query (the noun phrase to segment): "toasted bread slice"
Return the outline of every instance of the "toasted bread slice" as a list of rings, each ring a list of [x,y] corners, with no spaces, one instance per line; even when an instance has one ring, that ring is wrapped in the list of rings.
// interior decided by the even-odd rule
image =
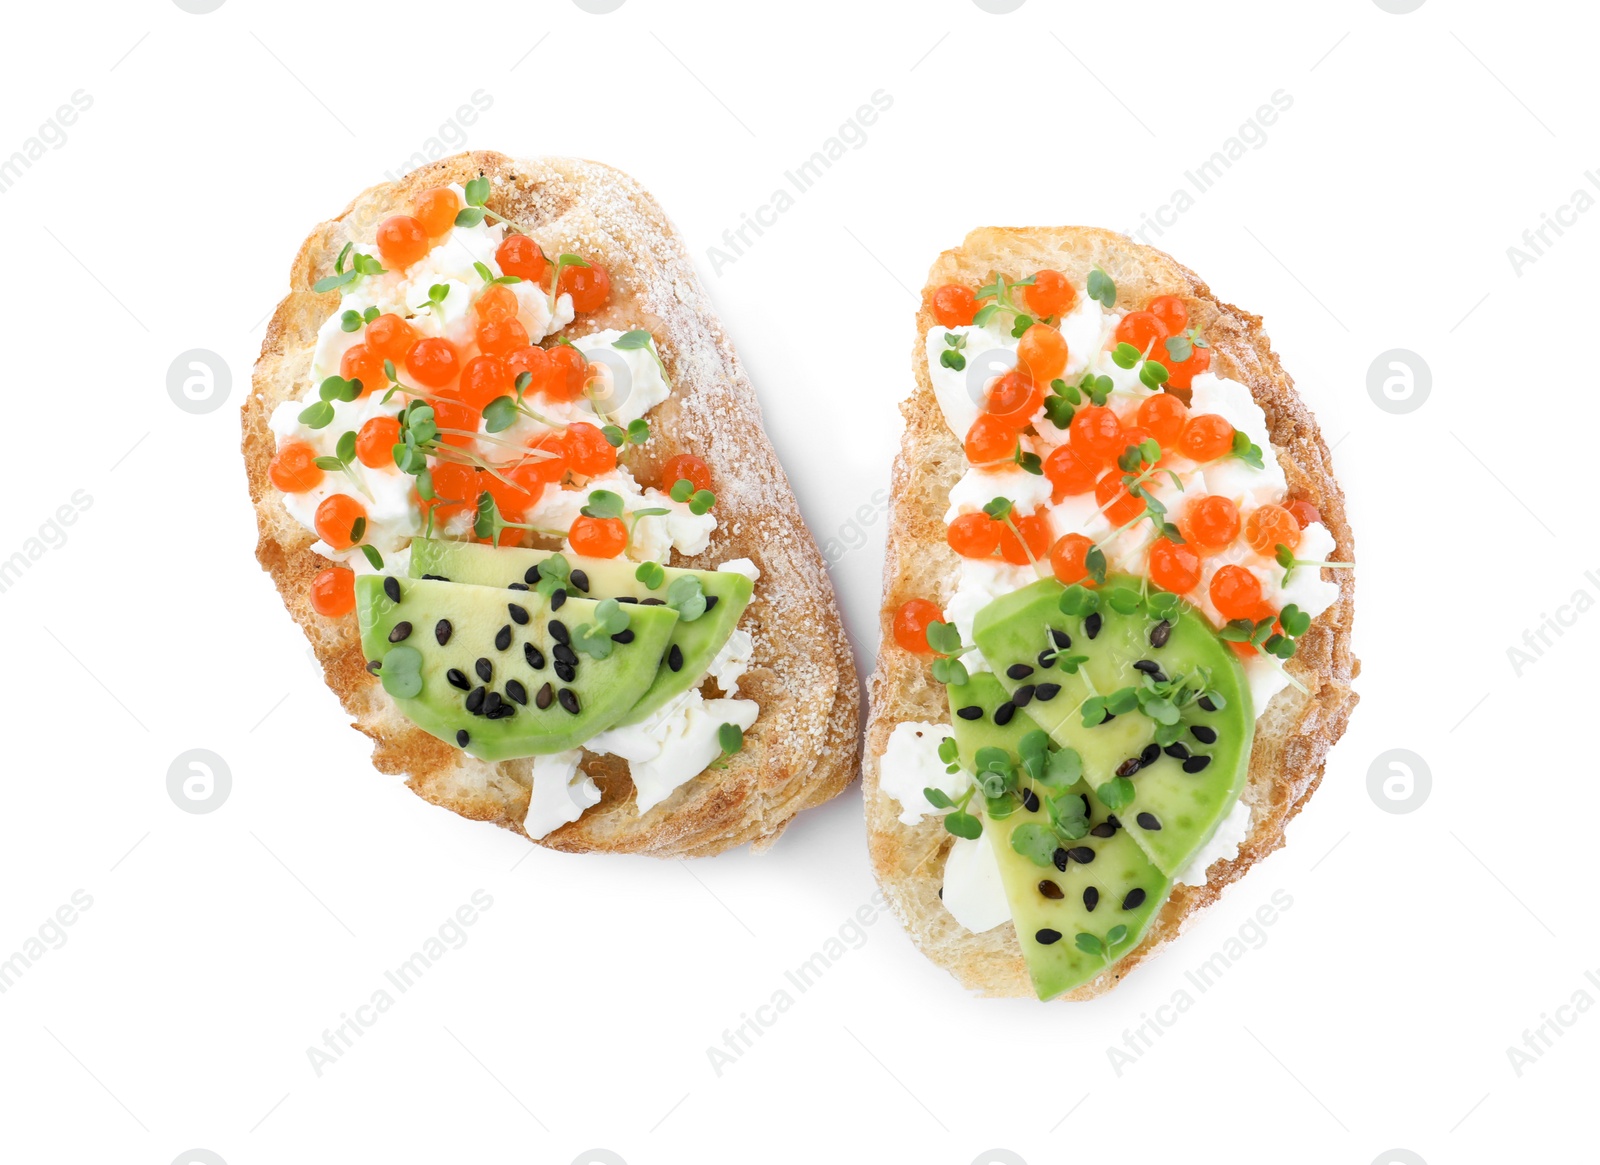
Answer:
[[[559,850],[642,853],[665,857],[710,855],[745,842],[770,845],[794,814],[838,794],[855,775],[858,745],[860,686],[822,557],[800,517],[790,486],[765,434],[756,395],[669,220],[655,201],[629,177],[605,165],[559,157],[520,161],[487,151],[441,159],[394,182],[372,186],[309,236],[292,263],[289,292],[272,317],[243,412],[243,452],[259,528],[257,556],[317,653],[329,684],[358,728],[375,742],[373,762],[383,772],[404,776],[413,792],[435,804],[521,833],[530,798],[530,761],[480,762],[410,724],[365,669],[355,617],[323,619],[308,605],[307,584],[327,563],[311,551],[314,536],[289,517],[267,475],[276,442],[267,422],[275,406],[304,392],[319,327],[338,306],[339,295],[311,291],[350,239],[371,239],[378,221],[407,210],[415,193],[484,175],[493,183],[488,207],[526,227],[548,254],[577,252],[609,269],[613,293],[602,311],[585,315],[568,330],[574,336],[605,328],[651,330],[674,389],[650,414],[652,438],[621,457],[640,480],[654,480],[667,458],[688,451],[704,457],[717,472],[717,528],[705,553],[671,564],[706,569],[740,557],[754,560],[762,575],[740,625],[754,637],[754,656],[739,693],[760,702],[760,715],[726,768],[707,770],[640,816],[625,760],[587,753],[581,767],[595,779],[604,797],[580,818],[539,840]]]
[[[1107,230],[1065,226],[1059,228],[984,228],[973,231],[959,248],[942,253],[930,272],[917,322],[913,359],[916,389],[901,406],[907,427],[892,478],[893,507],[885,567],[881,646],[869,687],[870,715],[864,749],[864,794],[873,869],[917,946],[969,988],[989,996],[1034,995],[1015,930],[1009,923],[975,935],[956,922],[939,900],[945,856],[953,840],[935,816],[908,827],[898,820],[899,805],[879,790],[879,764],[893,728],[903,721],[949,722],[944,686],[932,681],[926,661],[894,646],[891,616],[907,599],[926,596],[943,605],[955,587],[959,559],[946,543],[944,518],[950,489],[966,468],[961,444],[946,426],[927,371],[924,338],[935,323],[931,293],[946,283],[982,286],[996,270],[1017,278],[1046,267],[1061,271],[1081,290],[1095,265],[1113,276],[1121,303],[1143,304],[1156,295],[1179,294],[1214,351],[1212,371],[1247,384],[1263,411],[1292,495],[1311,500],[1336,540],[1335,560],[1355,561],[1341,492],[1322,435],[1272,350],[1259,318],[1216,299],[1203,281],[1165,254]],[[1340,570],[1340,598],[1314,622],[1287,668],[1311,694],[1285,688],[1259,718],[1243,800],[1250,808],[1250,831],[1234,860],[1213,862],[1204,886],[1177,886],[1141,942],[1098,978],[1063,998],[1086,999],[1104,992],[1180,931],[1187,920],[1284,841],[1284,828],[1320,783],[1328,750],[1342,734],[1357,698],[1350,686],[1360,667],[1351,652],[1354,572]]]

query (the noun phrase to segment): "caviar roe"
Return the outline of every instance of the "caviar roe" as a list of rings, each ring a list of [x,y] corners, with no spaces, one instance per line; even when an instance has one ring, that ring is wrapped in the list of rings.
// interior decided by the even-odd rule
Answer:
[[[405,359],[406,367],[412,378],[425,387],[440,388],[448,386],[460,372],[459,358],[454,346],[446,338],[428,337],[416,341],[407,351]]]
[[[1010,521],[1011,525],[1000,523],[999,546],[1001,556],[1012,565],[1023,565],[1046,558],[1051,543],[1052,531],[1047,511],[1041,509],[1025,516],[1018,516],[1013,509]],[[1016,527],[1017,532],[1013,534],[1012,525]],[[1022,540],[1017,539],[1019,532]]]
[[[544,387],[545,395],[554,401],[572,401],[580,399],[583,395],[588,376],[588,362],[580,350],[571,345],[559,344],[548,350],[549,370]]]
[[[570,294],[575,312],[594,312],[604,305],[609,295],[610,281],[607,269],[597,264],[583,267],[568,266],[562,269],[559,281],[560,291]]]
[[[1058,330],[1046,324],[1034,324],[1028,328],[1021,338],[1017,352],[1019,367],[1026,369],[1036,383],[1046,384],[1062,375],[1068,360],[1068,345]]]
[[[1209,586],[1209,593],[1212,604],[1226,620],[1255,619],[1263,601],[1261,584],[1254,574],[1244,567],[1230,564],[1219,568],[1213,576]]]
[[[1282,545],[1293,551],[1299,546],[1301,539],[1301,526],[1288,509],[1274,504],[1266,504],[1252,511],[1244,525],[1244,535],[1247,542],[1256,553],[1269,558],[1275,555],[1277,546]]]
[[[1094,543],[1086,536],[1078,533],[1070,533],[1058,539],[1051,548],[1049,558],[1052,570],[1057,580],[1066,585],[1084,582],[1088,577],[1087,556]],[[1087,585],[1094,585],[1091,578]]]
[[[997,522],[980,510],[958,516],[947,528],[947,543],[957,554],[970,558],[991,558],[998,548],[1001,533],[1004,528],[1003,523]]]
[[[606,439],[602,431],[593,425],[585,422],[576,422],[568,425],[564,433],[563,442],[567,463],[573,472],[586,476],[594,476],[606,473],[615,468],[617,463],[616,450]]]
[[[976,466],[990,465],[1011,459],[1016,453],[1019,442],[1019,431],[1001,419],[987,414],[978,415],[969,431],[965,443],[965,451],[969,462]]]
[[[1148,557],[1148,572],[1152,583],[1161,588],[1176,594],[1185,594],[1191,591],[1199,584],[1202,570],[1202,559],[1190,546],[1173,542],[1164,537],[1156,540],[1151,546]]]
[[[910,652],[922,654],[934,654],[927,641],[927,629],[930,623],[943,620],[943,614],[939,607],[927,599],[914,598],[903,604],[896,613],[892,623],[894,639],[900,647]]]
[[[580,515],[573,523],[568,538],[573,551],[580,555],[597,558],[613,558],[621,554],[629,540],[626,524],[619,518],[597,518]]]
[[[312,608],[321,616],[332,618],[343,616],[353,611],[355,606],[354,575],[351,570],[341,567],[333,567],[324,570],[315,576],[309,587],[308,596]]]
[[[419,219],[406,215],[397,215],[386,219],[377,226],[375,240],[381,258],[388,269],[393,270],[407,267],[424,257],[430,248],[428,233]]]
[[[504,239],[497,249],[495,259],[503,273],[542,285],[550,265],[537,243],[529,237],[521,234],[511,234]]]
[[[356,343],[342,354],[340,365],[340,374],[343,379],[360,381],[361,395],[365,396],[388,383],[383,364],[383,358],[363,343]]]
[[[356,449],[357,457],[364,466],[375,469],[394,466],[393,447],[401,441],[401,427],[398,420],[391,416],[375,416],[366,421],[358,431]]]
[[[314,524],[316,533],[333,550],[345,550],[356,544],[356,540],[352,536],[356,522],[365,519],[366,513],[364,506],[348,494],[336,493],[324,498],[315,511]]]
[[[459,196],[452,190],[446,187],[428,189],[417,196],[413,205],[416,218],[429,238],[437,238],[449,232],[462,205]]]
[[[662,489],[669,492],[679,480],[689,480],[696,491],[702,490],[713,491],[713,481],[710,468],[704,460],[692,454],[680,454],[671,458],[664,464],[661,475]]]
[[[1200,553],[1216,553],[1231,544],[1240,532],[1240,516],[1236,504],[1229,498],[1219,495],[1206,495],[1190,500],[1178,524],[1187,543],[1193,545]]]
[[[269,476],[276,488],[287,494],[307,492],[320,484],[325,472],[314,464],[317,455],[312,447],[302,442],[289,442],[278,450],[269,465]]]
[[[1023,300],[1035,315],[1041,318],[1061,316],[1072,309],[1077,300],[1076,290],[1061,272],[1049,268],[1035,272],[1034,283],[1022,289]]]
[[[1149,431],[1165,451],[1176,449],[1188,415],[1188,407],[1175,396],[1166,392],[1159,392],[1143,401],[1137,410],[1136,421],[1139,426]]]
[[[384,313],[367,325],[364,334],[364,342],[369,350],[377,354],[380,359],[394,362],[398,365],[419,337],[415,329],[406,321],[394,313]]]
[[[1179,452],[1198,462],[1215,460],[1228,454],[1232,448],[1235,429],[1227,420],[1215,414],[1198,414],[1190,417],[1185,424],[1178,443]]]
[[[1044,475],[1052,484],[1052,502],[1059,504],[1065,497],[1084,494],[1094,490],[1099,471],[1098,464],[1087,461],[1068,444],[1057,447],[1044,461],[1042,466]]]
[[[939,324],[947,328],[970,325],[978,309],[976,297],[970,288],[955,284],[948,284],[936,289],[932,297],[932,306],[935,318]]]

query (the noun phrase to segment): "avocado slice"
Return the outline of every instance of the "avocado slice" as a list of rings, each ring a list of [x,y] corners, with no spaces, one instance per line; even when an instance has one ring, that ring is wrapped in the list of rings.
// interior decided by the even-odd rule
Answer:
[[[603,659],[572,648],[595,624],[599,601],[548,597],[535,590],[522,591],[366,574],[356,579],[357,612],[364,653],[403,714],[420,728],[484,760],[497,761],[569,750],[616,723],[651,685],[678,618],[668,607],[620,606],[627,627],[603,638],[611,646]]]
[[[983,823],[996,856],[1018,936],[1038,998],[1049,999],[1088,983],[1138,943],[1169,894],[1171,882],[1150,860],[1083,780],[1064,791],[1083,800],[1089,832],[1078,840],[1062,840],[1048,865],[1043,866],[1011,845],[1014,832],[1023,825],[1049,826],[1049,818],[1042,803],[1032,812],[1024,805],[999,820],[985,813]],[[1002,748],[1019,765],[1019,743],[1028,733],[1041,730],[1026,712],[1014,711],[1003,725],[996,722],[994,712],[1011,703],[1007,689],[990,673],[976,673],[964,684],[949,687],[953,732],[962,766],[972,772],[979,748]],[[1107,943],[1104,953],[1079,946],[1079,934]],[[1126,930],[1120,942],[1107,942],[1119,924]],[[1035,796],[1054,796],[1054,790],[1034,785]]]
[[[1112,804],[1128,832],[1161,871],[1174,876],[1207,841],[1233,806],[1246,780],[1256,717],[1240,661],[1198,610],[1180,600],[1159,647],[1158,622],[1145,609],[1120,614],[1107,599],[1092,613],[1071,616],[1062,610],[1063,585],[1048,578],[995,600],[979,612],[974,622],[973,641],[1013,699],[1059,744],[1079,752],[1085,782],[1096,791],[1121,774],[1132,782],[1131,801]],[[1209,676],[1207,688],[1224,699],[1193,702],[1182,708],[1178,739],[1164,748],[1156,743],[1157,722],[1136,707],[1092,727],[1084,727],[1082,709],[1088,697],[1148,686],[1157,676],[1176,680],[1201,674]],[[1114,590],[1141,596],[1142,579],[1113,575],[1096,593],[1105,598]],[[1073,657],[1083,657],[1075,674],[1065,670]]]
[[[691,620],[679,619],[655,680],[619,723],[634,723],[651,715],[675,696],[697,684],[738,623],[751,598],[754,584],[747,576],[733,572],[663,568],[661,584],[652,589],[637,577],[638,564],[622,558],[599,559],[563,554],[573,571],[574,593],[583,593],[594,599],[613,598],[636,600],[642,605],[666,602],[672,584],[683,577],[697,580],[706,601],[706,611]],[[456,582],[493,586],[527,584],[529,574],[555,552],[523,548],[501,548],[479,543],[419,538],[411,543],[410,573],[412,577],[437,576]]]

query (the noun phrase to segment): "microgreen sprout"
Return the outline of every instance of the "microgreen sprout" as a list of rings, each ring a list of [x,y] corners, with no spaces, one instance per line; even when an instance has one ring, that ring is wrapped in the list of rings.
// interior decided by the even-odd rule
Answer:
[[[316,281],[313,286],[313,291],[320,294],[349,287],[365,276],[386,274],[386,270],[378,259],[360,252],[353,252],[353,242],[347,242],[337,258],[334,273]],[[346,267],[347,258],[351,265]]]
[[[1343,569],[1353,569],[1355,564],[1349,562],[1306,560],[1297,559],[1288,546],[1280,543],[1275,548],[1275,561],[1286,570],[1281,581],[1282,587],[1287,587],[1295,570],[1300,567]]]
[[[719,726],[717,737],[720,753],[718,760],[712,764],[712,768],[722,769],[727,767],[728,760],[741,751],[744,745],[744,733],[738,724],[726,722]]]
[[[351,333],[358,331],[366,324],[370,323],[379,316],[380,311],[377,305],[367,307],[364,312],[358,312],[353,309],[346,309],[341,316],[341,328],[344,332]]]
[[[1258,469],[1263,469],[1263,455],[1261,449],[1250,441],[1248,437],[1243,431],[1235,430],[1232,441],[1232,446],[1228,456],[1242,461],[1253,468]]]
[[[709,512],[716,503],[716,496],[709,490],[696,490],[692,481],[686,478],[682,478],[673,484],[669,491],[669,496],[674,502],[687,503],[691,513],[698,516]]]
[[[329,376],[319,386],[319,400],[298,413],[298,421],[312,429],[323,429],[334,420],[334,401],[350,402],[360,397],[363,387],[359,379],[346,380],[338,376]]]
[[[949,685],[966,683],[969,677],[966,668],[958,658],[973,648],[963,644],[958,629],[952,624],[936,620],[929,623],[925,632],[925,638],[931,650],[941,658],[935,660],[931,668],[933,679],[937,682]]]
[[[1209,344],[1201,335],[1199,328],[1195,327],[1180,335],[1167,338],[1164,343],[1167,355],[1174,361],[1180,363],[1186,362],[1192,357],[1194,348],[1208,348]]]
[[[580,624],[570,629],[570,642],[573,649],[584,653],[597,660],[608,658],[616,646],[613,636],[626,630],[629,624],[629,613],[614,597],[599,601],[594,611],[593,623]]]
[[[967,336],[950,332],[946,332],[944,338],[945,349],[940,354],[940,365],[958,372],[965,369],[967,361],[962,351],[967,345]]]
[[[1077,948],[1085,953],[1098,956],[1109,963],[1116,948],[1127,942],[1129,937],[1128,927],[1122,924],[1117,924],[1109,929],[1104,938],[1087,932],[1081,932],[1076,935],[1074,941]]]
[[[1014,506],[1011,499],[1001,496],[993,499],[982,507],[982,511],[993,520],[1003,522],[1022,548],[1030,564],[1037,569],[1039,562],[1013,519]]]
[[[1228,642],[1248,643],[1262,652],[1279,660],[1288,660],[1294,656],[1298,640],[1309,628],[1312,618],[1295,604],[1289,603],[1275,617],[1269,616],[1257,621],[1243,619],[1230,621],[1219,631],[1219,637]]]
[[[1020,338],[1034,322],[1033,318],[1016,305],[1013,296],[1016,288],[1030,286],[1034,283],[1034,276],[1015,281],[1008,281],[1002,274],[994,273],[990,284],[978,289],[977,298],[991,300],[978,310],[973,319],[974,326],[983,327],[999,313],[1009,313],[1012,317],[1010,332],[1014,338]]]
[[[353,430],[345,432],[337,441],[334,456],[320,456],[314,459],[314,464],[320,469],[326,472],[343,473],[370,500],[375,500],[373,494],[353,468],[356,455],[357,433]]]
[[[639,564],[635,572],[635,578],[650,590],[660,589],[665,580],[665,570],[658,562],[648,561]]]
[[[653,342],[653,337],[649,331],[644,329],[634,329],[624,333],[613,342],[612,347],[621,350],[643,350],[648,352],[654,360],[663,380],[671,391],[671,381],[664,364]]]
[[[486,285],[500,284],[505,285],[512,285],[522,282],[521,277],[513,275],[503,275],[496,277],[488,266],[480,261],[474,261],[473,266],[475,270]]]
[[[441,313],[443,304],[450,292],[450,285],[446,283],[437,283],[430,286],[427,300],[424,304],[415,305],[415,310],[421,311],[430,310]]]
[[[608,443],[615,448],[619,448],[625,443],[641,445],[648,441],[650,434],[648,422],[640,418],[631,421],[625,429],[616,425],[605,425],[601,431]]]
[[[1090,299],[1100,302],[1104,308],[1110,309],[1115,305],[1117,294],[1115,283],[1105,271],[1097,266],[1091,269],[1087,281],[1087,291]]]
[[[490,433],[499,433],[513,426],[519,415],[528,417],[550,428],[565,432],[566,424],[554,420],[528,406],[525,400],[526,393],[532,382],[532,373],[526,370],[519,373],[513,383],[513,394],[497,397],[484,407],[483,414],[486,430]]]
[[[682,575],[672,581],[667,590],[666,602],[667,606],[678,612],[680,621],[685,623],[692,622],[702,616],[707,608],[707,602],[699,579],[691,575]]]

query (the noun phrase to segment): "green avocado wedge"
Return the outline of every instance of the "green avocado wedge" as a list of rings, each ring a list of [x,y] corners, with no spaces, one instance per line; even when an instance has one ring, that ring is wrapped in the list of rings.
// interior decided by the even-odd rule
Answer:
[[[1176,875],[1207,842],[1236,802],[1247,776],[1256,715],[1241,664],[1198,609],[1164,592],[1149,592],[1138,578],[1115,575],[1094,591],[1046,579],[993,601],[976,615],[972,640],[1011,695],[1012,710],[1024,709],[1059,745],[1077,751],[1085,780],[1164,875]]]
[[[576,747],[617,722],[651,685],[679,617],[671,608],[626,606],[581,599],[556,600],[540,593],[366,574],[356,579],[356,601],[363,651],[401,712],[421,729],[484,760],[495,761],[560,752]]]
[[[984,806],[983,827],[995,854],[1022,951],[1038,998],[1045,1001],[1091,982],[1139,942],[1168,895],[1171,883],[1082,780],[1066,780],[1076,768],[1063,748],[1028,766],[1024,758],[1050,748],[1042,729],[1024,712],[1015,710],[1007,690],[991,673],[976,673],[965,683],[948,689],[959,762],[981,782],[1004,764],[1016,774],[1017,794],[997,800],[985,798],[981,789],[974,797]]]
[[[623,558],[598,559],[525,548],[503,548],[472,542],[417,538],[411,544],[410,575],[492,587],[526,586],[540,577],[536,570],[555,555],[568,567],[568,593],[593,599],[618,598],[631,608],[675,602],[682,611],[653,682],[617,723],[631,724],[650,716],[675,696],[697,684],[734,629],[753,595],[752,579],[736,572],[660,568],[660,578],[640,579],[641,565]],[[681,603],[682,596],[696,591],[704,598],[704,608],[696,613],[696,603]]]

